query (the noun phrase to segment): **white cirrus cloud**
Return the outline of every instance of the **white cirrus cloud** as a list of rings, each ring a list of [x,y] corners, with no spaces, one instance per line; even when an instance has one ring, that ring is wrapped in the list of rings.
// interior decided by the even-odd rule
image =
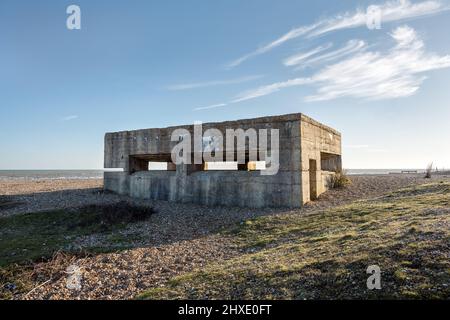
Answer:
[[[69,121],[74,120],[79,118],[79,116],[77,115],[70,115],[68,116],[67,116],[61,119],[63,121]]]
[[[264,76],[262,75],[250,75],[252,76],[247,76],[233,79],[223,80],[216,80],[203,82],[199,82],[179,84],[169,86],[167,89],[173,91],[185,90],[201,88],[208,87],[224,85],[238,84],[262,78]]]
[[[286,80],[288,81],[279,82],[268,85],[262,86],[258,88],[246,91],[238,95],[235,99],[230,102],[235,103],[249,100],[268,95],[279,91],[282,89],[291,87],[304,85],[309,83],[313,83],[313,79],[309,78],[295,78],[297,79]]]
[[[424,72],[450,67],[450,55],[440,56],[426,51],[424,43],[413,29],[407,26],[402,26],[395,29],[390,35],[395,43],[393,47],[385,53],[369,51],[358,52],[339,62],[324,67],[310,77],[304,78],[296,78],[263,86],[241,93],[228,104],[241,102],[269,95],[286,88],[308,85],[317,86],[317,94],[305,98],[306,101],[315,101],[330,100],[342,97],[362,98],[372,100],[405,97],[415,94],[425,79]],[[227,104],[222,102],[221,107]]]
[[[309,59],[300,64],[296,69],[308,66],[328,62],[362,51],[366,49],[367,45],[365,41],[361,40],[349,40],[344,47],[338,49]]]
[[[397,44],[386,53],[372,52],[359,53],[336,64],[325,67],[313,76],[313,83],[319,87],[316,95],[307,97],[307,101],[329,100],[341,97],[353,97],[371,99],[381,99],[405,97],[416,93],[426,78],[423,72],[450,67],[450,55],[440,56],[426,51],[423,42],[414,30],[407,26],[402,26],[395,29],[391,35]]]
[[[305,35],[315,29],[318,25],[315,24],[310,26],[305,26],[294,29],[290,31],[281,37],[270,43],[255,50],[255,51],[245,55],[233,61],[227,65],[228,68],[232,68],[237,66],[249,59],[253,57],[267,52],[275,48],[292,39]]]
[[[301,64],[303,62],[309,58],[332,47],[333,43],[329,43],[323,46],[320,46],[306,52],[301,52],[287,58],[282,62],[286,66],[292,66]]]
[[[226,103],[218,103],[220,104],[216,104],[203,107],[198,107],[194,109],[196,111],[212,109],[223,107],[227,105]]]
[[[369,18],[366,11],[362,9],[358,9],[342,13],[330,18],[324,18],[311,25],[303,26],[293,29],[279,38],[264,46],[231,62],[227,67],[235,67],[247,60],[253,57],[267,52],[293,39],[300,37],[313,37],[325,34],[334,31],[351,28],[355,28],[365,26]],[[381,22],[385,23],[428,16],[446,11],[450,9],[448,5],[444,4],[441,0],[429,0],[413,3],[408,0],[391,0],[377,6],[381,16]]]
[[[381,22],[384,23],[421,17],[438,13],[448,10],[450,8],[439,0],[431,0],[414,3],[408,0],[392,0],[376,6],[379,10],[381,15]],[[323,24],[308,35],[309,37],[321,35],[333,31],[350,28],[365,26],[368,20],[367,10],[358,9],[353,12],[347,12],[325,20]]]

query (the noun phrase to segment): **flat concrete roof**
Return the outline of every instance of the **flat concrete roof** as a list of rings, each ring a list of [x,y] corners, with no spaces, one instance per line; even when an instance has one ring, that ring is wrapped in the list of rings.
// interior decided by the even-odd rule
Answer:
[[[302,121],[307,122],[320,127],[325,130],[333,133],[340,136],[340,132],[313,119],[301,113],[293,113],[289,114],[270,116],[266,116],[255,118],[251,118],[234,120],[230,120],[219,122],[214,122],[202,123],[203,126],[212,127],[232,125],[236,125],[237,123],[248,124],[285,122],[294,121]],[[173,130],[181,128],[185,128],[194,125],[192,124],[185,125],[181,125],[165,127],[155,128],[151,128],[131,130],[127,130],[115,132],[109,132],[105,134],[115,134],[120,133],[135,132],[147,130]]]

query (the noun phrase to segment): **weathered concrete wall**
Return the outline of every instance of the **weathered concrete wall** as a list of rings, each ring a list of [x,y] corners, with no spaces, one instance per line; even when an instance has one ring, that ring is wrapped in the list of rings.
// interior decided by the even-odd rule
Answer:
[[[323,193],[328,189],[327,181],[334,172],[322,171],[321,164],[322,160],[321,153],[325,153],[338,156],[339,161],[333,161],[336,165],[335,170],[342,170],[341,155],[341,134],[335,130],[320,123],[304,115],[301,115],[301,161],[302,191],[302,203],[306,203]],[[316,164],[315,179],[316,185],[315,187],[316,195],[311,195],[311,177],[311,173],[310,160],[315,160]]]
[[[278,129],[280,141],[279,159],[280,163],[279,172],[275,175],[264,176],[258,171],[194,171],[190,165],[177,165],[175,171],[146,171],[132,172],[129,165],[136,166],[132,156],[146,155],[150,156],[169,155],[177,142],[171,142],[171,134],[176,129],[187,129],[193,134],[193,125],[110,133],[105,134],[105,168],[123,168],[125,172],[105,172],[105,189],[137,198],[197,203],[208,205],[219,205],[253,207],[299,207],[309,199],[309,181],[305,180],[303,173],[309,169],[302,160],[313,156],[320,160],[320,151],[340,154],[340,135],[300,114],[290,114],[281,116],[203,124],[203,132],[211,128],[219,129],[223,134],[225,147],[225,129],[268,129],[268,145],[270,149],[270,129]],[[333,132],[333,140],[329,140],[328,132]],[[322,176],[318,172],[318,181],[323,182]],[[323,135],[318,140],[316,134]],[[339,140],[339,148],[335,145]],[[321,185],[320,192],[324,189]]]

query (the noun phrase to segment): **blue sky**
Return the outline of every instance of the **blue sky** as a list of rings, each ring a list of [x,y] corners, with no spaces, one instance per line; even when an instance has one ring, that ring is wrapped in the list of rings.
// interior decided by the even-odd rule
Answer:
[[[105,132],[193,123],[198,120],[205,122],[302,112],[341,131],[343,135],[344,166],[348,168],[422,168],[432,161],[439,167],[450,167],[450,89],[450,38],[450,3],[444,0],[406,1],[278,1],[260,0],[121,1],[47,1],[1,0],[0,6],[0,169],[94,169],[103,167],[103,137]],[[362,18],[368,5],[379,5],[381,12],[381,29],[368,29]],[[81,7],[81,30],[68,30],[66,9],[71,3]]]

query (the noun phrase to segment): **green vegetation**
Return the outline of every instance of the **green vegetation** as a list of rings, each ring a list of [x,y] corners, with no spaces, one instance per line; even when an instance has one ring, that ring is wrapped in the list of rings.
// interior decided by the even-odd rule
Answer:
[[[81,236],[115,231],[125,227],[129,223],[148,219],[154,212],[152,208],[130,206],[126,201],[117,204],[100,206],[96,205],[87,206],[78,210],[72,211],[57,210],[56,211],[24,214],[5,217],[0,217],[0,267],[15,263],[24,263],[52,257],[56,251],[70,251],[72,241]]]
[[[67,211],[63,210],[15,215],[7,217],[0,217],[0,298],[6,299],[11,298],[13,292],[27,292],[40,279],[35,279],[36,272],[34,263],[41,261],[49,261],[49,270],[65,270],[57,267],[66,264],[79,255],[86,255],[94,253],[113,251],[131,247],[131,242],[136,240],[135,237],[128,237],[120,236],[120,231],[130,223],[148,219],[154,212],[152,208],[132,206],[125,201],[114,205],[91,205],[77,210]],[[82,252],[72,244],[79,237],[88,236],[94,234],[102,234],[111,239],[109,247],[84,247]]]
[[[226,232],[226,236],[232,237],[242,248],[242,254],[229,260],[211,264],[197,271],[174,278],[166,286],[147,291],[138,298],[147,299],[202,299],[206,298],[229,299],[305,299],[412,298],[450,298],[450,211],[450,184],[441,182],[400,190],[376,199],[356,202],[309,215],[294,214],[262,217],[242,224]],[[368,265],[378,265],[381,269],[381,290],[368,290],[366,286]]]

